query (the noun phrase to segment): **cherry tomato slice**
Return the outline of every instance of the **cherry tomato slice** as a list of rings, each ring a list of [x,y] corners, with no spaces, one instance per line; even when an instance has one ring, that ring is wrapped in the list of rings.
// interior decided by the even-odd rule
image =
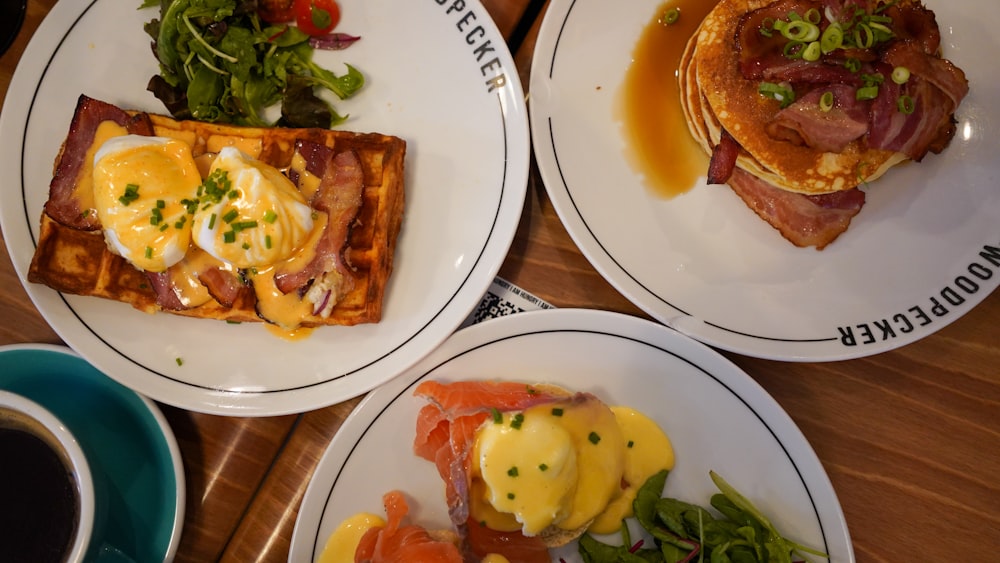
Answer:
[[[294,0],[293,9],[297,26],[308,35],[324,35],[330,33],[340,20],[340,9],[335,0]]]

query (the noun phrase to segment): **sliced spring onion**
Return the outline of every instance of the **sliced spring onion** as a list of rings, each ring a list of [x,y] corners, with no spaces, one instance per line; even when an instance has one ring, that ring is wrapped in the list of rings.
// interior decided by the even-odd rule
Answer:
[[[910,76],[910,72],[908,68],[902,66],[898,66],[893,69],[891,74],[891,78],[894,83],[901,85],[907,82]]]
[[[806,45],[801,54],[802,59],[808,61],[815,61],[819,60],[821,53],[821,49],[819,41],[812,41]]]
[[[915,104],[913,98],[907,95],[901,95],[897,100],[897,109],[902,113],[908,115],[913,113],[915,109]]]
[[[775,27],[775,19],[768,17],[762,21],[761,25],[758,30],[761,35],[769,38],[772,37]]]
[[[796,20],[790,22],[781,29],[782,36],[790,40],[807,42],[817,40],[820,35],[819,28],[816,24],[803,20]]]
[[[879,89],[878,85],[873,84],[873,85],[866,86],[859,88],[856,92],[856,100],[870,100],[875,99],[878,95]]]
[[[823,54],[829,54],[842,46],[843,42],[843,29],[841,25],[835,22],[829,25],[823,32],[821,36],[820,43],[821,49]]]
[[[758,90],[760,94],[780,102],[783,109],[795,101],[795,95],[793,90],[785,85],[766,82],[762,82],[759,86]]]
[[[819,24],[822,17],[818,9],[814,8],[810,8],[806,13],[804,19],[809,22],[815,24]]]
[[[675,7],[666,11],[662,16],[660,22],[666,25],[672,25],[677,22],[680,16],[680,8]]]
[[[850,72],[855,73],[859,72],[862,67],[861,61],[856,58],[851,57],[846,59],[844,65]]]
[[[819,107],[821,111],[825,112],[829,112],[833,108],[834,104],[834,96],[832,91],[826,91],[821,97],[819,101]]]
[[[874,43],[875,39],[874,33],[869,25],[864,23],[858,23],[855,28],[853,36],[855,45],[857,48],[867,49],[871,48]]]
[[[793,40],[785,44],[783,48],[783,55],[787,58],[794,59],[801,58],[804,47],[804,42]]]

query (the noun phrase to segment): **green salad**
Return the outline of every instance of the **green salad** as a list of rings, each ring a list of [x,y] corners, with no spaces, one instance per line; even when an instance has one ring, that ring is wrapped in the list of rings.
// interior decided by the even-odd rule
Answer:
[[[790,563],[805,553],[826,558],[826,554],[784,538],[765,515],[760,512],[751,502],[716,473],[710,471],[710,477],[721,492],[711,496],[710,503],[722,516],[717,517],[703,507],[672,498],[660,498],[669,472],[661,471],[648,479],[638,492],[633,504],[636,519],[654,540],[652,545],[644,545],[642,541],[633,543],[624,522],[622,527],[623,545],[614,546],[603,543],[586,533],[579,539],[579,552],[586,563],[670,563],[689,562],[734,563]]]
[[[365,80],[360,71],[347,63],[345,74],[338,75],[313,63],[314,43],[310,35],[293,25],[267,23],[258,16],[256,0],[145,0],[140,9],[159,7],[159,16],[147,22],[143,28],[151,37],[153,50],[160,65],[160,73],[150,79],[147,89],[155,95],[175,118],[261,127],[277,125],[292,127],[330,127],[340,123],[348,116],[339,114],[317,91],[328,90],[341,100],[351,97],[363,87]],[[267,109],[280,103],[280,119],[268,120],[264,115]],[[337,48],[342,48],[354,41],[336,41]]]

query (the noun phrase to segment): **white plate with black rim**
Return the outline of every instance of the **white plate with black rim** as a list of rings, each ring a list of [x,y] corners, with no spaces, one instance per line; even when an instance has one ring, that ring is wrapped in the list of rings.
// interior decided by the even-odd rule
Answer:
[[[396,488],[405,494],[411,506],[409,521],[435,530],[450,527],[443,485],[433,464],[415,456],[411,450],[417,413],[425,402],[412,396],[414,388],[423,380],[490,379],[553,383],[575,391],[590,391],[609,404],[631,406],[652,417],[670,436],[677,462],[667,479],[665,494],[705,506],[716,490],[707,473],[713,469],[753,501],[788,538],[824,551],[834,562],[854,561],[849,533],[836,495],[819,459],[790,417],[754,380],[715,351],[660,324],[616,313],[578,309],[554,309],[521,313],[484,322],[459,331],[415,367],[369,394],[342,425],[320,462],[306,491],[293,534],[289,561],[316,561],[332,531],[345,519],[359,512],[382,514],[381,495]],[[575,543],[552,553],[553,561],[579,562]]]
[[[235,325],[164,315],[152,317],[115,302],[67,295],[25,282],[30,298],[64,341],[112,378],[159,401],[196,411],[243,416],[299,412],[335,403],[360,394],[397,375],[431,351],[459,326],[487,289],[506,254],[520,217],[527,183],[530,146],[523,92],[509,50],[486,10],[473,0],[456,11],[435,3],[342,1],[341,31],[363,37],[346,51],[315,53],[317,63],[341,74],[345,62],[362,70],[368,83],[355,98],[335,104],[339,112],[351,115],[341,129],[390,133],[407,140],[406,209],[381,323],[351,327],[324,327],[300,342],[277,338],[256,323]],[[36,32],[13,77],[0,120],[0,219],[13,264],[23,281],[36,244],[39,223],[55,157],[68,130],[77,97],[83,94],[127,108],[164,113],[161,103],[145,90],[147,81],[158,69],[142,24],[157,15],[156,9],[137,10],[139,1],[93,0],[57,3]]]
[[[531,70],[530,119],[537,164],[555,209],[577,245],[608,281],[653,318],[713,346],[751,356],[790,361],[827,361],[861,357],[890,350],[925,337],[961,317],[989,295],[1000,283],[1000,170],[993,133],[1000,122],[1000,82],[994,79],[992,54],[1000,50],[1000,39],[992,31],[1000,22],[1000,11],[988,0],[960,4],[926,0],[941,27],[943,54],[965,71],[972,89],[957,111],[957,134],[944,152],[898,168],[865,188],[868,201],[847,232],[824,250],[795,248],[749,210],[729,188],[705,185],[703,176],[689,192],[672,198],[659,197],[630,163],[615,104],[639,37],[664,4],[661,0],[642,0],[623,4],[591,0],[552,0],[541,25]],[[664,158],[671,158],[670,147],[663,147]]]

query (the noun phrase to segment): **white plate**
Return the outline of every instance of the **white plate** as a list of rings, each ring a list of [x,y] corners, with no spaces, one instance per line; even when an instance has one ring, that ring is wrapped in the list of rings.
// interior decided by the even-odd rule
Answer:
[[[65,342],[111,377],[157,400],[195,411],[236,415],[271,415],[315,409],[362,393],[404,371],[442,342],[464,319],[489,286],[508,249],[521,213],[526,188],[530,147],[523,91],[506,45],[486,10],[474,0],[457,12],[432,2],[343,0],[340,30],[363,38],[346,51],[316,53],[316,62],[339,73],[348,62],[366,74],[368,84],[355,98],[335,105],[350,117],[342,129],[391,133],[407,140],[407,206],[381,323],[373,325],[319,328],[306,340],[291,342],[273,336],[257,323],[236,326],[165,315],[150,317],[125,305],[100,299],[61,295],[46,287],[25,283],[33,302]],[[0,120],[0,217],[13,263],[23,281],[34,249],[54,159],[67,132],[77,97],[83,94],[122,106],[164,113],[161,103],[145,90],[147,80],[158,70],[142,26],[157,10],[136,10],[137,0],[93,0],[57,3],[34,36],[14,76]],[[501,88],[490,89],[498,75],[507,81]]]
[[[914,342],[956,320],[988,296],[1000,283],[1000,200],[995,132],[1000,126],[1000,81],[993,79],[995,53],[1000,52],[1000,37],[992,32],[1000,23],[1000,14],[992,0],[977,0],[964,3],[926,0],[941,25],[944,53],[967,73],[972,90],[957,112],[958,132],[945,152],[890,172],[867,189],[867,203],[847,232],[823,251],[795,248],[752,212],[728,188],[705,185],[703,177],[689,193],[667,200],[655,194],[626,160],[626,147],[614,109],[636,42],[662,0],[639,0],[622,4],[595,0],[552,0],[541,26],[531,71],[530,117],[537,164],[555,209],[578,246],[608,281],[652,317],[708,344],[747,355],[781,360],[822,361],[866,356]]]
[[[416,414],[425,401],[412,397],[413,388],[422,380],[495,379],[556,383],[574,390],[593,392],[610,404],[631,405],[655,419],[672,439],[677,463],[667,480],[666,494],[707,506],[710,494],[717,492],[707,473],[714,469],[759,506],[788,537],[827,551],[836,562],[854,561],[850,539],[836,495],[823,468],[804,436],[780,406],[752,379],[714,351],[659,324],[624,315],[592,310],[552,309],[501,317],[459,331],[411,370],[368,395],[339,430],[317,468],[304,497],[293,534],[289,562],[314,561],[330,534],[344,518],[363,510],[382,515],[381,496],[393,488],[404,491],[412,501],[411,521],[434,529],[449,526],[442,484],[433,465],[411,453]],[[553,555],[569,562],[580,561],[573,546]]]

